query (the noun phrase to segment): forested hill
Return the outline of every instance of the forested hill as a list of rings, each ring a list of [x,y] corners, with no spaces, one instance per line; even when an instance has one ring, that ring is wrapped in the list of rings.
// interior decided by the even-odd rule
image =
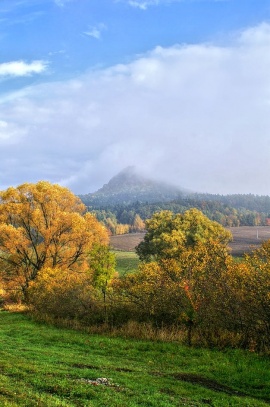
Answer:
[[[262,212],[270,214],[270,196],[264,196],[249,194],[232,194],[228,195],[204,194],[192,194],[193,199],[200,201],[204,201],[221,202],[229,206],[239,209],[244,208],[249,210],[253,210],[258,212]]]
[[[163,183],[147,179],[137,174],[133,167],[129,167],[114,177],[98,191],[92,194],[82,195],[80,197],[90,210],[95,212],[99,220],[103,222],[111,229],[112,233],[116,233],[116,225],[129,225],[132,232],[141,229],[135,225],[151,217],[154,212],[165,210],[172,210],[174,213],[183,212],[188,209],[194,207],[200,210],[212,220],[214,220],[225,226],[245,226],[270,225],[270,197],[247,194],[221,195],[192,193]],[[128,229],[119,228],[124,231]]]
[[[86,205],[97,206],[103,206],[119,204],[131,204],[134,202],[147,202],[151,203],[158,202],[168,202],[181,197],[186,194],[184,190],[167,184],[146,178],[139,174],[134,167],[128,167],[115,176],[97,192],[79,196]]]

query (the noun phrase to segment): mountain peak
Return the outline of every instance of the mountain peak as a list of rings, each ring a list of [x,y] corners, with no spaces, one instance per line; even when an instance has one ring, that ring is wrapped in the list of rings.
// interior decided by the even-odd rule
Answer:
[[[106,184],[96,192],[88,195],[81,196],[81,198],[86,204],[91,205],[91,204],[96,205],[126,204],[138,201],[141,202],[149,202],[149,203],[170,201],[183,195],[184,192],[180,188],[172,186],[163,182],[156,181],[145,177],[137,171],[136,166],[129,166],[121,171],[116,175]]]
[[[143,180],[143,177],[140,175],[138,173],[135,166],[130,166],[128,167],[127,167],[118,173],[118,174],[111,178],[111,180],[106,184],[103,186],[108,185],[112,185],[116,183],[123,182],[130,182],[134,183],[135,182],[139,182]]]

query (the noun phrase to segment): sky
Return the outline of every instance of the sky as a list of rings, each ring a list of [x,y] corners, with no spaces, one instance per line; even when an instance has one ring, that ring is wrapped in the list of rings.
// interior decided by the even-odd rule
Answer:
[[[134,166],[148,177],[164,181],[192,191],[223,194],[240,193],[270,195],[270,0],[0,0],[0,189],[45,180],[68,187],[77,195],[94,192],[127,166]]]

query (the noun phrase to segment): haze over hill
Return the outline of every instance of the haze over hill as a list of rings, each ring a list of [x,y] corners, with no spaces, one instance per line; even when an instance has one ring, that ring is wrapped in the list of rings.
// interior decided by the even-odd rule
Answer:
[[[81,200],[92,210],[96,211],[99,220],[106,221],[105,219],[109,218],[111,223],[113,217],[115,224],[117,223],[133,225],[136,213],[144,220],[151,217],[153,213],[162,210],[170,210],[175,213],[182,212],[190,208],[194,207],[200,210],[211,219],[219,222],[224,226],[262,226],[270,224],[270,197],[247,194],[220,195],[216,194],[202,194],[193,192],[155,180],[148,178],[137,171],[135,167],[127,167],[112,178],[101,188],[95,192],[84,195],[80,195]]]
[[[133,165],[123,170],[115,176],[106,184],[96,192],[80,196],[84,203],[93,205],[98,204],[102,205],[115,204],[128,204],[136,201],[153,203],[154,202],[168,202],[184,196],[189,192],[179,187],[173,186],[166,183],[147,178],[139,173]]]

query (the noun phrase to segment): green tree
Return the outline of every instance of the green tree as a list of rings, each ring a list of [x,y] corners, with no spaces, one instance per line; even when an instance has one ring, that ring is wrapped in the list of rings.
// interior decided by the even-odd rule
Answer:
[[[107,292],[109,283],[115,273],[116,261],[115,256],[110,250],[108,246],[102,245],[95,245],[89,254],[89,264],[92,275],[93,286],[98,289],[102,291],[104,310],[104,317],[106,323],[108,319],[107,300]]]
[[[206,340],[213,340],[214,334],[231,327],[236,315],[232,297],[232,291],[229,286],[230,277],[229,273],[232,263],[232,259],[225,246],[219,243],[210,242],[204,243],[198,242],[195,247],[189,246],[182,253],[180,259],[162,259],[158,261],[146,262],[140,264],[139,272],[125,276],[118,284],[116,288],[131,310],[138,320],[144,320],[152,322],[155,326],[174,325],[185,328],[187,333],[187,343],[191,345],[194,331]]]
[[[219,319],[222,314],[224,305],[229,299],[230,294],[227,289],[223,295],[224,287],[226,290],[226,276],[232,260],[228,252],[227,244],[231,237],[230,233],[217,223],[210,220],[197,209],[191,209],[182,214],[174,214],[169,211],[163,211],[155,214],[150,220],[146,221],[147,232],[143,241],[138,245],[137,249],[141,262],[139,273],[125,278],[119,286],[123,296],[133,305],[141,319],[145,318],[159,325],[164,323],[185,325],[187,332],[187,342],[191,344],[193,331],[198,328],[207,330],[221,325]],[[222,303],[218,300],[222,297]]]
[[[197,209],[191,209],[182,214],[174,214],[170,211],[162,211],[153,215],[151,219],[146,221],[146,228],[147,232],[142,242],[137,246],[136,251],[141,261],[146,261],[175,258],[179,258],[185,249],[191,247],[195,247],[197,243],[205,243],[211,241],[219,243],[226,246],[231,238],[231,233],[225,229],[218,223],[210,220]]]

